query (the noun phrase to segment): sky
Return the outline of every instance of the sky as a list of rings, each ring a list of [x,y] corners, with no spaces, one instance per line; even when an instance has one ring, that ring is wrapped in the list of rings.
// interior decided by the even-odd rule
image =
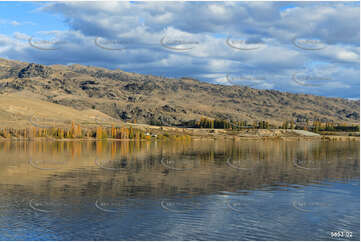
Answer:
[[[260,89],[272,89],[294,93],[304,93],[332,97],[360,99],[360,19],[358,2],[120,2],[0,2],[0,57],[10,59],[49,65],[54,64],[79,64],[168,77],[190,77],[207,82],[226,85],[244,85]]]

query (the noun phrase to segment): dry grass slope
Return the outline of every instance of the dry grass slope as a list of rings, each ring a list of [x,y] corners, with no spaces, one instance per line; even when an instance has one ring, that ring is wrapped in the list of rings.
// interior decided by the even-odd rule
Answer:
[[[5,120],[10,117],[11,111],[26,116],[35,111],[51,117],[70,119],[80,119],[92,116],[89,110],[93,110],[97,115],[106,115],[127,122],[134,122],[147,124],[168,125],[172,126],[203,117],[234,120],[246,120],[251,122],[255,120],[265,120],[278,125],[285,120],[293,120],[318,119],[324,122],[329,121],[349,123],[359,123],[359,101],[353,101],[340,98],[332,98],[303,94],[294,94],[272,90],[261,90],[245,87],[217,85],[202,82],[189,78],[171,79],[149,75],[144,75],[116,70],[78,65],[56,65],[48,66],[0,59],[0,108],[5,112],[0,115]],[[15,95],[21,98],[11,99]]]

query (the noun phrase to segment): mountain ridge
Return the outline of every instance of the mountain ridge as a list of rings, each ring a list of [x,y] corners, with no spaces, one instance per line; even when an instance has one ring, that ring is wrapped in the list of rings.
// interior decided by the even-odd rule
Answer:
[[[237,121],[249,121],[264,120],[278,124],[285,120],[292,120],[300,122],[316,119],[325,122],[359,123],[359,113],[360,101],[326,97],[307,94],[296,94],[274,90],[262,90],[241,86],[229,86],[202,82],[192,78],[168,78],[122,71],[118,69],[110,70],[100,67],[90,67],[78,64],[70,65],[45,65],[0,59],[0,95],[26,92],[30,93],[40,100],[70,107],[78,110],[95,109],[114,118],[127,122],[135,122],[149,124],[177,126],[191,120],[196,120],[202,117],[222,119]]]

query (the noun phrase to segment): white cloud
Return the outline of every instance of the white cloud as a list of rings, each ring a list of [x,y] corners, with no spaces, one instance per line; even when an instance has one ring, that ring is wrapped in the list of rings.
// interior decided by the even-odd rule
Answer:
[[[338,64],[338,72],[333,83],[342,83],[342,78],[347,76],[347,85],[330,85],[326,88],[306,89],[311,93],[326,95],[333,95],[337,91],[343,96],[359,96],[359,6],[339,3],[323,4],[301,3],[288,3],[293,8],[281,9],[286,3],[274,2],[228,2],[224,3],[216,2],[211,3],[173,2],[162,3],[158,2],[72,2],[60,3],[56,2],[46,4],[39,10],[60,15],[70,27],[69,31],[55,31],[56,37],[62,40],[61,49],[53,51],[44,51],[30,47],[27,42],[28,36],[22,33],[14,31],[13,37],[0,36],[0,56],[46,64],[76,63],[114,68],[121,68],[126,71],[157,74],[168,73],[172,76],[192,76],[207,81],[225,83],[225,73],[244,74],[256,71],[271,78],[262,84],[262,88],[273,88],[290,91],[299,91],[299,88],[289,83],[293,72],[302,70],[304,61],[315,60]],[[309,51],[297,47],[291,43],[294,37],[319,39],[328,43],[323,50]],[[244,41],[250,46],[261,46],[261,48],[253,51],[238,50],[227,46],[226,40],[229,33],[235,40]],[[177,47],[192,47],[184,51],[176,51],[161,45],[160,40],[165,36],[170,39],[187,42],[192,42],[197,44],[184,44]],[[122,51],[100,48],[93,42],[97,36],[101,37],[124,48]],[[33,34],[39,36],[39,32]]]

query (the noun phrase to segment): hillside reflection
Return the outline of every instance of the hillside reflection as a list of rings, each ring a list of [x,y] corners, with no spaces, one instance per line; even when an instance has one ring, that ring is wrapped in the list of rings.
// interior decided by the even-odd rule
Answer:
[[[243,192],[256,189],[280,189],[318,183],[335,180],[346,182],[359,177],[359,142],[288,141],[223,141],[204,140],[200,141],[166,142],[112,142],[108,141],[92,142],[0,142],[0,191],[11,196],[11,188],[16,187],[34,195],[45,195],[56,198],[72,196],[73,197],[89,196],[94,197],[105,196],[128,197],[134,196],[161,197],[179,194],[209,194],[229,192]]]

